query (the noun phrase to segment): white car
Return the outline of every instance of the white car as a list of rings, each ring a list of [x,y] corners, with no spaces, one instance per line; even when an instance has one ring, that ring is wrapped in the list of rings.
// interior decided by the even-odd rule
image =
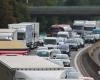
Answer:
[[[100,38],[100,35],[98,34],[92,34],[96,37],[95,38],[97,42]]]
[[[84,47],[85,45],[84,40],[81,38],[74,38],[74,40],[76,40],[79,44],[80,42],[80,47]]]
[[[51,57],[56,55],[57,54],[62,54],[60,49],[52,49],[50,50],[51,56]]]
[[[57,43],[58,45],[57,38],[53,37],[46,37],[44,40],[44,46],[47,47],[49,48],[47,49],[57,49]]]
[[[41,46],[37,46],[39,47],[35,50],[48,50],[48,47]]]
[[[57,54],[61,54],[61,51],[58,49],[49,49],[51,50],[45,49],[43,49],[39,50],[39,48],[36,52],[36,55],[42,57],[46,59],[50,59],[49,58],[56,55]]]
[[[70,66],[70,59],[68,55],[66,54],[57,54],[51,58],[50,61],[55,63],[61,66],[66,67]]]
[[[65,44],[68,44],[70,49],[75,49],[77,51],[79,47],[79,45],[76,40],[72,39],[67,39],[65,42]]]
[[[49,50],[37,50],[36,53],[36,55],[45,59],[49,59],[49,58],[51,55]]]
[[[69,54],[70,52],[69,44],[65,44],[64,42],[59,42],[59,44],[57,48],[60,49],[63,54],[68,54],[70,56]]]
[[[84,36],[84,38],[85,42],[90,43],[90,42],[94,43],[96,40],[94,35],[88,34]]]
[[[73,38],[80,38],[80,35],[76,34],[72,35]]]

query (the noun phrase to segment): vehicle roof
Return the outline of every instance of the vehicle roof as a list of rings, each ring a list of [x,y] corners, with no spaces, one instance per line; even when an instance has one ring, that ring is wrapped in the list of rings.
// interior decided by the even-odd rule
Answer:
[[[68,34],[68,32],[61,31],[59,32],[57,33],[59,34]]]
[[[36,49],[39,50],[48,50],[48,47],[44,46],[40,46]]]
[[[55,37],[46,37],[43,39],[58,39]]]
[[[96,27],[96,21],[85,21],[85,27]]]
[[[15,40],[11,40],[13,41],[0,41],[0,49],[16,49],[27,48],[23,42]]]
[[[14,27],[17,27],[15,26],[20,27],[28,27],[25,25],[29,25],[38,24],[37,22],[24,22],[20,23],[8,24],[8,26],[12,26],[11,25]]]
[[[16,31],[16,29],[0,29],[0,33],[11,33]]]
[[[66,27],[70,27],[70,25],[66,24],[57,24],[50,26],[56,28],[63,27],[61,28]]]
[[[35,24],[39,22],[20,22],[22,23],[18,23],[21,24]]]
[[[57,54],[55,55],[62,56],[69,56],[66,54]]]
[[[73,24],[74,25],[84,25],[85,21],[83,20],[75,20]]]
[[[39,49],[41,50],[37,50],[37,52],[45,51],[50,52],[50,50],[44,49]]]
[[[44,59],[37,56],[0,56],[0,63],[1,61],[3,65],[4,63],[4,65],[9,67],[10,68],[17,69],[21,70],[19,69],[30,69],[39,70],[48,69],[46,70],[50,69],[48,70],[52,69],[55,70],[59,69],[60,70],[64,68],[60,66],[49,61]]]

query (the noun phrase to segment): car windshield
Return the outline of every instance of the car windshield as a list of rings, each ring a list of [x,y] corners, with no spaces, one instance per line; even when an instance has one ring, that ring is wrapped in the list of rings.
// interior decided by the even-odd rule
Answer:
[[[68,59],[70,58],[66,55],[56,55],[56,59]]]
[[[38,56],[43,57],[49,57],[49,52],[45,51],[38,51],[37,54]]]
[[[83,30],[83,26],[78,25],[74,25],[73,28],[74,29],[79,30]]]
[[[86,36],[84,37],[86,38],[93,38],[93,35],[88,35]]]
[[[61,37],[66,38],[68,36],[63,34],[58,34],[58,37]]]
[[[66,40],[66,43],[76,43],[76,41],[72,40]]]
[[[47,44],[45,45],[50,44],[57,44],[55,39],[45,39],[44,42],[44,44]]]

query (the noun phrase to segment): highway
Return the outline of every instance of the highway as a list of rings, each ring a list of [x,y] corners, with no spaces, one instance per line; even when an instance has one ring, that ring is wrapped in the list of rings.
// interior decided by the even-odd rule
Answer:
[[[96,80],[100,80],[100,74],[99,76],[98,72],[100,69],[100,67],[93,61],[89,55],[88,48],[89,47],[86,48],[77,55],[77,60],[76,58],[77,63],[76,61],[77,65],[77,66],[83,76],[87,77],[91,76],[92,77]],[[96,56],[95,52],[94,53]],[[98,48],[98,50],[99,50],[99,49]],[[96,51],[97,51],[97,50],[96,49]],[[99,54],[100,56],[100,53]]]
[[[100,80],[100,74],[99,76],[98,71],[100,71],[100,67],[91,59],[88,52],[88,48],[93,45],[91,44],[86,44],[84,48],[82,48],[77,51],[72,51],[70,52],[71,56],[71,64],[70,65],[74,67],[79,71],[81,71],[79,72],[83,75],[82,76],[88,77],[92,77],[96,80]],[[97,51],[96,49],[94,53],[96,53],[100,52],[100,48],[99,50],[98,48]],[[34,55],[35,52],[31,52],[33,53],[29,55]],[[98,54],[96,54],[100,56],[100,53]],[[97,58],[100,60],[100,57]]]

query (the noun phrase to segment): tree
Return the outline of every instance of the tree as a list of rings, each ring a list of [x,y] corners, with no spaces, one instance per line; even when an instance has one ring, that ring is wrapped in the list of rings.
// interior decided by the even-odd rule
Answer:
[[[16,19],[17,22],[22,22],[31,21],[31,17],[28,12],[27,7],[26,5],[21,2],[17,2],[17,0],[15,3],[14,12]]]
[[[17,22],[16,21],[16,19],[13,14],[13,1],[11,0],[0,0],[0,28],[6,28],[9,23]]]
[[[65,5],[68,6],[73,6],[77,5],[79,1],[77,0],[65,0]]]

